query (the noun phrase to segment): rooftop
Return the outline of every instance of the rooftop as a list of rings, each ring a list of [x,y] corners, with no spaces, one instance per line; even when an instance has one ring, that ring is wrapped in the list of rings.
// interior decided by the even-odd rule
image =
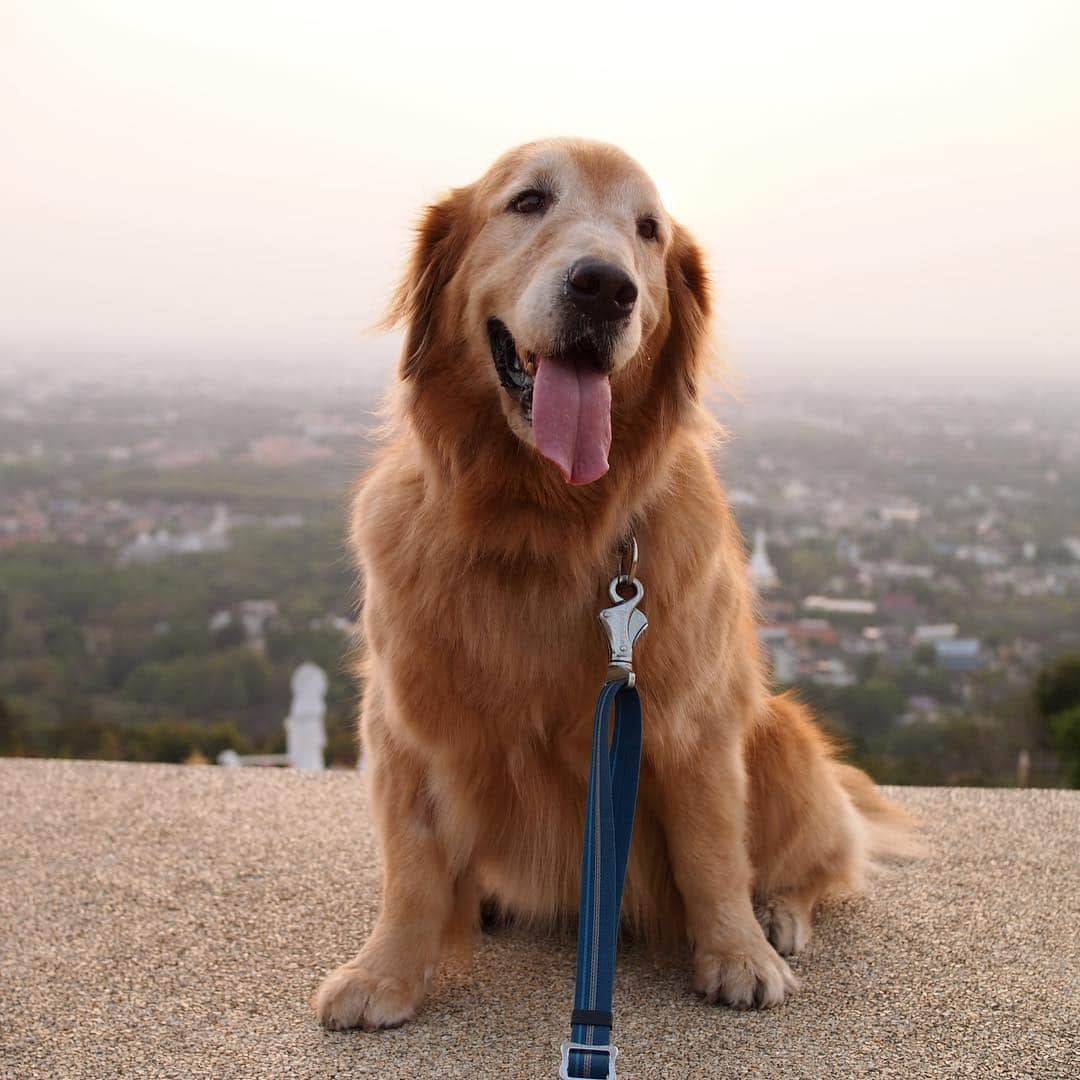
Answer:
[[[0,1076],[35,1077],[553,1077],[568,1023],[574,962],[573,941],[506,931],[481,938],[472,970],[442,969],[422,1015],[402,1029],[375,1035],[325,1032],[315,1024],[306,1001],[323,973],[356,952],[375,916],[379,877],[363,786],[357,774],[0,759]],[[621,955],[616,1007],[620,1077],[754,1077],[1075,1076],[1079,1059],[1080,898],[1080,792],[908,788],[893,793],[923,819],[931,856],[879,878],[869,895],[829,907],[807,952],[794,964],[804,989],[790,1005],[770,1013],[737,1013],[708,1006],[689,992],[687,972],[630,948]]]

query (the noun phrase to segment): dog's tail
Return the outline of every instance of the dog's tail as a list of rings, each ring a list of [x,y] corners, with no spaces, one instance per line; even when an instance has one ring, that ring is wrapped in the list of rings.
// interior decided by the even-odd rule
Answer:
[[[898,858],[916,858],[925,853],[917,833],[917,823],[910,813],[888,798],[868,775],[858,768],[834,759],[831,764],[835,776],[846,793],[863,824],[867,855],[874,866],[884,860]]]

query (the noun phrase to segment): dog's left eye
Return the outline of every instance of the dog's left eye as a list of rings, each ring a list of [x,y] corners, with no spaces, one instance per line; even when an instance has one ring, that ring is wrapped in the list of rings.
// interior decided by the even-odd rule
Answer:
[[[533,214],[542,213],[548,206],[550,199],[549,193],[536,189],[529,189],[518,194],[511,200],[508,209],[514,212],[522,214]]]
[[[650,217],[643,217],[637,221],[637,229],[638,233],[643,239],[650,240],[656,239],[658,234],[658,228],[656,220]]]

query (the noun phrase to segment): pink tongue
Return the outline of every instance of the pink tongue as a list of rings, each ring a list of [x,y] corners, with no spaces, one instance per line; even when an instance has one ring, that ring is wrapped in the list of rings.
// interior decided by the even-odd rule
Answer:
[[[591,483],[608,471],[608,454],[611,442],[610,385],[607,377],[593,368],[547,357],[538,357],[538,368],[534,383],[532,409],[534,438],[540,453],[555,464],[569,483],[579,485]]]

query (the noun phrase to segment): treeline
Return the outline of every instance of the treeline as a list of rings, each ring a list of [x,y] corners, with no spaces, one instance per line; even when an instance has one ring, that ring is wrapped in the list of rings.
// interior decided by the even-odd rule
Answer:
[[[31,726],[0,697],[0,756],[14,756],[173,763],[213,763],[222,750],[231,749],[239,753],[282,753],[286,749],[283,731],[262,740],[252,740],[233,722],[202,722],[172,718],[123,722],[94,715],[90,703],[82,708],[73,702],[69,714],[52,723]],[[354,767],[357,756],[357,745],[350,713],[328,712],[326,762],[338,767]]]
[[[798,695],[814,709],[838,739],[849,759],[865,768],[881,783],[964,786],[1080,786],[1080,653],[1064,655],[1041,669],[1030,685],[1004,692],[990,677],[976,684],[975,699],[959,701],[942,672],[936,672],[928,654],[922,653],[921,661],[896,670],[880,669],[865,672],[853,686],[826,687],[810,683],[796,685]],[[936,696],[940,709],[934,717],[911,715],[909,703],[912,692]]]
[[[150,498],[171,501],[225,502],[241,511],[276,512],[315,507],[321,509],[347,487],[348,475],[342,462],[351,460],[355,451],[329,463],[323,460],[291,466],[267,466],[245,461],[226,460],[160,471],[150,466],[116,468],[96,473],[88,485],[89,492],[98,496],[137,500]]]
[[[69,714],[50,724],[31,726],[0,697],[0,755],[175,763],[213,761],[223,749],[233,749],[243,753],[250,752],[252,744],[233,723],[200,723],[175,719],[154,720],[128,725],[95,716],[87,704],[83,709],[73,704]]]
[[[152,761],[214,760],[219,751],[278,752],[284,749],[283,720],[290,701],[290,677],[297,664],[310,659],[330,676],[327,701],[328,761],[345,765],[355,762],[354,726],[357,689],[352,673],[352,644],[328,616],[350,614],[355,578],[342,544],[343,520],[328,512],[296,528],[247,527],[235,531],[228,551],[167,559],[154,564],[119,566],[114,551],[52,544],[18,546],[0,557],[0,753]],[[832,688],[809,684],[797,688],[847,746],[851,757],[884,782],[928,784],[1016,784],[1021,753],[1026,752],[1032,784],[1080,784],[1080,658],[1066,656],[1042,671],[1029,688],[1001,684],[989,670],[974,680],[975,695],[961,698],[957,685],[935,663],[932,649],[921,649],[903,666],[887,667],[873,656],[859,661],[856,685]],[[253,639],[238,618],[210,621],[214,612],[236,611],[244,600],[274,600],[278,610]],[[908,716],[911,697],[933,697],[941,710],[932,720]]]
[[[235,530],[229,551],[168,559],[148,565],[117,565],[113,551],[66,545],[22,545],[4,553],[0,566],[0,753],[172,761],[213,757],[227,746],[242,752],[276,752],[284,748],[283,720],[291,698],[289,681],[294,668],[306,659],[321,665],[329,675],[328,714],[329,758],[345,765],[356,760],[352,733],[356,691],[349,669],[351,643],[329,617],[349,614],[354,583],[341,541],[342,521],[329,513],[295,528],[251,527]],[[273,600],[279,609],[253,638],[246,632],[237,610],[245,600]],[[214,612],[233,612],[232,621],[210,629]]]

